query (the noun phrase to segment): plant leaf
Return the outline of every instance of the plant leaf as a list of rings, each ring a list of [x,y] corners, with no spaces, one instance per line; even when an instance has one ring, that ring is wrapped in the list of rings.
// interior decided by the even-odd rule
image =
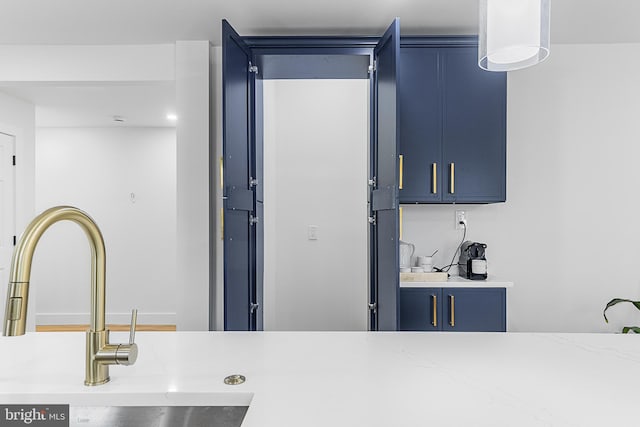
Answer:
[[[608,323],[608,319],[606,315],[606,311],[611,307],[619,303],[623,302],[627,302],[632,303],[639,311],[640,309],[640,301],[635,301],[627,299],[613,298],[615,299],[613,299],[607,303],[605,308],[603,311],[603,315],[606,322]]]
[[[621,332],[625,334],[630,332],[631,331],[632,331],[637,334],[640,333],[640,327],[632,326],[624,326]]]

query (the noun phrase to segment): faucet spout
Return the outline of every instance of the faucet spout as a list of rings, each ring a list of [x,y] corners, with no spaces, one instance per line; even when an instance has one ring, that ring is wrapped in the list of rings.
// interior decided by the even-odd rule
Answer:
[[[46,230],[52,225],[60,221],[67,220],[74,222],[82,228],[88,239],[90,246],[92,263],[91,272],[91,298],[90,331],[101,331],[105,329],[105,246],[103,237],[97,225],[88,214],[74,207],[66,206],[60,206],[46,210],[34,219],[27,227],[15,249],[12,260],[3,334],[7,336],[21,335],[25,333],[29,286],[33,256],[39,240]]]
[[[109,381],[108,364],[133,364],[137,357],[137,347],[134,343],[114,345],[108,343],[108,331],[105,327],[105,272],[106,268],[104,239],[97,225],[88,214],[74,207],[66,206],[58,206],[47,210],[36,217],[26,228],[13,254],[3,330],[3,336],[25,335],[29,286],[33,256],[37,245],[41,237],[50,226],[60,221],[68,220],[80,225],[88,239],[91,252],[91,294],[90,327],[87,333],[87,361],[85,385],[103,384]]]

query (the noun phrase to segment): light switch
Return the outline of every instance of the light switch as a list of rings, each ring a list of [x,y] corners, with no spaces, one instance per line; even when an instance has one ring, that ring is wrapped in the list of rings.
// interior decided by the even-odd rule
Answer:
[[[316,225],[309,225],[308,228],[308,240],[318,240],[318,228],[320,228]]]

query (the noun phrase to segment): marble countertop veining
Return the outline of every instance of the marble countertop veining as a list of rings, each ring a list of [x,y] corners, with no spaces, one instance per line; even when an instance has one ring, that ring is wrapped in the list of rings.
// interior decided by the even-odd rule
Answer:
[[[635,425],[637,421],[638,373],[640,369],[640,336],[618,334],[350,332],[138,332],[140,354],[135,366],[111,366],[111,383],[95,387],[84,387],[84,333],[29,333],[22,337],[0,337],[0,404],[53,403],[117,405],[176,404],[250,405],[242,427],[331,426],[543,426],[572,426]],[[248,378],[244,385],[225,386],[223,378],[230,374],[242,374]],[[113,341],[126,341],[126,333],[112,333]]]

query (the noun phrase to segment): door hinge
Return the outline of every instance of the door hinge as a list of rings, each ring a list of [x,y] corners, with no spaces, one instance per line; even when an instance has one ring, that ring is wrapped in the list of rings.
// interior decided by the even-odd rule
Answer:
[[[369,65],[368,70],[369,74],[371,74],[376,71],[377,71],[377,60],[374,60],[373,64],[371,65]]]
[[[259,222],[259,218],[252,215],[250,215],[249,220],[250,225],[252,226],[258,223]]]
[[[257,303],[251,303],[250,306],[250,313],[252,314],[257,311],[258,307],[259,309],[259,304]]]
[[[15,166],[16,164],[16,157],[14,154],[12,157],[12,165]]]
[[[368,219],[369,224],[374,225],[376,225],[376,220],[375,216],[369,216]]]
[[[249,61],[249,66],[248,71],[252,73],[258,73],[258,67],[250,62]]]
[[[368,180],[368,185],[371,187],[375,187],[376,185],[376,177],[372,177],[374,178]]]
[[[250,188],[256,187],[258,183],[257,179],[250,177],[249,180],[249,184]]]
[[[13,239],[13,246],[16,246],[17,242],[17,238],[14,234]]]
[[[368,305],[368,309],[374,313],[378,312],[377,311],[377,303],[373,302],[375,303],[369,303]]]

